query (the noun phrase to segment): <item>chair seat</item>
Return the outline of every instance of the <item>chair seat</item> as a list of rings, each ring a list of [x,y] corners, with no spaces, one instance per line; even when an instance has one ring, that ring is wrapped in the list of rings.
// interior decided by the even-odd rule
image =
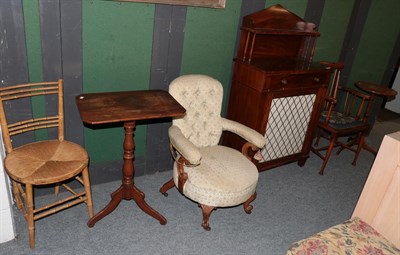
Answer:
[[[363,126],[365,124],[361,121],[357,121],[354,117],[346,115],[340,112],[332,111],[330,117],[329,122],[329,126],[336,129],[344,129],[351,128],[359,126]],[[321,114],[320,122],[325,122],[326,114],[327,116],[327,111],[323,111]]]
[[[193,200],[201,204],[218,207],[234,206],[243,203],[255,193],[258,177],[258,171],[255,165],[245,157],[238,151],[228,147],[216,145],[218,146],[205,147],[200,149],[202,156],[200,165],[193,167],[184,167],[185,171],[188,175],[188,179],[183,188],[183,194]],[[175,162],[173,172],[175,185],[178,186],[177,165]]]
[[[322,255],[341,254],[373,254],[390,255],[399,254],[400,252],[395,246],[380,234],[372,227],[357,217],[355,217],[341,224],[332,227],[316,234],[308,238],[299,241],[292,244],[288,250],[287,255],[304,254],[318,254]]]
[[[80,145],[66,141],[51,140],[47,141],[35,142],[17,148],[7,155],[5,162],[5,167],[8,174],[15,180],[22,183],[26,183],[34,185],[49,184],[59,182],[75,176],[83,170],[88,165],[88,157],[87,153]]]

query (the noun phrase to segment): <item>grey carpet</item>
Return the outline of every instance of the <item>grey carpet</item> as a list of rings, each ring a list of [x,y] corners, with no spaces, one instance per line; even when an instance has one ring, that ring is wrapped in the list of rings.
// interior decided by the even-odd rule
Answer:
[[[36,248],[30,251],[28,243],[28,232],[22,214],[15,210],[14,215],[18,235],[16,239],[0,245],[0,254],[260,254],[275,255],[284,254],[291,243],[346,220],[350,217],[371,167],[374,159],[370,153],[363,150],[356,167],[351,165],[353,153],[345,151],[338,155],[333,155],[327,166],[324,176],[317,175],[322,161],[312,154],[303,168],[294,163],[261,173],[257,190],[258,196],[254,203],[253,214],[247,215],[241,206],[230,208],[221,208],[212,213],[210,221],[211,231],[206,233],[201,227],[201,211],[196,204],[182,196],[176,189],[170,189],[168,198],[163,196],[157,191],[163,183],[170,178],[170,171],[135,178],[135,183],[146,195],[146,201],[167,218],[168,222],[164,227],[156,220],[141,211],[133,201],[122,201],[118,208],[91,228],[86,227],[88,217],[85,205],[79,205],[36,222]],[[110,193],[120,186],[120,181],[92,186],[95,213],[100,210],[110,201]],[[381,131],[373,130],[370,135],[373,146],[379,147],[383,134],[398,130],[398,126],[390,125]],[[49,198],[45,196],[39,199]]]

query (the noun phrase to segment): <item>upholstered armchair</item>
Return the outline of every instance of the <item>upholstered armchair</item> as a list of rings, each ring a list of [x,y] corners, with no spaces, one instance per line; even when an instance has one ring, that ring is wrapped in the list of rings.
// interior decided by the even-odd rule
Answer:
[[[182,118],[174,119],[169,131],[170,144],[175,160],[173,168],[173,178],[163,185],[160,192],[167,196],[167,191],[176,186],[183,195],[199,204],[202,209],[203,216],[202,227],[210,231],[209,218],[212,211],[218,207],[229,207],[243,204],[246,213],[251,213],[253,207],[249,204],[256,198],[256,189],[258,178],[258,170],[251,160],[253,154],[265,145],[265,139],[261,134],[239,123],[220,117],[223,94],[223,88],[220,82],[210,77],[203,75],[185,75],[175,79],[170,85],[169,92],[186,110],[186,115]],[[243,146],[242,153],[229,147],[218,145],[223,131],[234,132],[249,142]]]

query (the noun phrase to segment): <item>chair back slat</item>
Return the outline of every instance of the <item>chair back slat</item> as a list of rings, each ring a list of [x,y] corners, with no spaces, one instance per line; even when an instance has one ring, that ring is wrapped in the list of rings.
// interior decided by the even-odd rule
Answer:
[[[321,60],[320,64],[325,66],[325,69],[330,70],[332,71],[331,79],[328,85],[327,92],[326,96],[335,99],[337,98],[337,92],[340,85],[340,78],[341,72],[344,68],[344,64],[343,63],[339,63],[322,61]],[[331,103],[332,102],[326,101],[325,100],[323,107],[324,111],[328,109]]]
[[[58,128],[58,138],[61,142],[64,138],[63,90],[63,80],[61,79],[55,82],[30,83],[10,86],[0,88],[0,118],[4,141],[7,153],[11,152],[13,148],[11,136],[41,129]],[[19,99],[31,98],[40,96],[45,97],[49,95],[57,95],[58,103],[58,110],[56,114],[46,114],[46,116],[42,116],[35,118],[29,117],[20,119],[17,121],[10,121],[7,117],[5,105],[8,101],[13,101],[17,104]]]

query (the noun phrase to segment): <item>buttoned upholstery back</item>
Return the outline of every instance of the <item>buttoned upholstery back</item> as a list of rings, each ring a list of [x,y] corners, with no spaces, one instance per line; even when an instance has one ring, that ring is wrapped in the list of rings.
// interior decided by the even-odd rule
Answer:
[[[204,147],[217,145],[220,139],[222,132],[222,124],[220,115],[223,95],[223,88],[220,82],[208,76],[202,75],[183,75],[172,81],[169,88],[169,92],[186,110],[186,114],[183,118],[175,119],[173,121],[173,125],[179,127],[185,137],[197,147]]]

